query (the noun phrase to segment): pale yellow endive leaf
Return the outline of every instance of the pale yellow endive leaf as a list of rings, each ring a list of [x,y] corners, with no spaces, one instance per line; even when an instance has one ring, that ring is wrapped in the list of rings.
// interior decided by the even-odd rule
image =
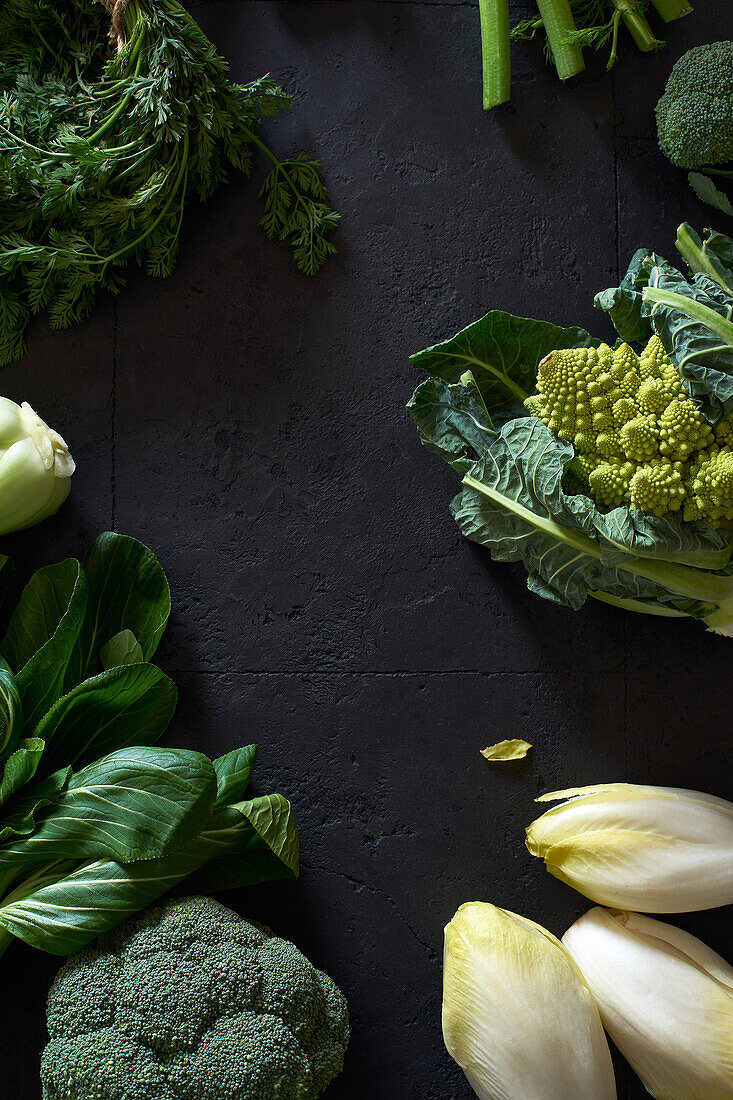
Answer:
[[[733,804],[715,796],[689,790],[617,783],[557,791],[541,797],[540,801],[561,800],[527,827],[526,847],[534,855],[543,859],[549,872],[597,903],[621,909],[659,913],[693,911],[733,903]]]
[[[578,963],[597,1003],[607,1032],[642,1080],[648,1092],[659,1100],[722,1100],[733,1097],[733,970],[724,959],[688,932],[639,914],[594,908],[577,921],[563,937],[563,943]]]
[[[461,906],[445,930],[444,977],[442,1021],[446,1049],[464,1071],[479,1100],[614,1100],[616,1090],[609,1051],[596,1006],[576,964],[553,935],[530,920],[486,903],[472,902]]]

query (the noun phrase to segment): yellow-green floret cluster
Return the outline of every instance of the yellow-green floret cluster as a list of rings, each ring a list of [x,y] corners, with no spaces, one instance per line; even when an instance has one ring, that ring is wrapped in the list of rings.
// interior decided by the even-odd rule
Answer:
[[[570,472],[579,485],[603,510],[626,505],[659,517],[679,512],[688,521],[700,520],[716,526],[733,519],[733,423],[726,419],[713,428],[684,389],[676,369],[666,355],[660,339],[655,334],[639,356],[628,344],[552,351],[538,366],[537,393],[524,402],[529,412],[576,449]]]

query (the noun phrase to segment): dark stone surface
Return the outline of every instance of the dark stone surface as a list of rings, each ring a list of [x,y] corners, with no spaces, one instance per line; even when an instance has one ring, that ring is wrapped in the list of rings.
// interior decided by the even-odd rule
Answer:
[[[295,274],[289,256],[260,235],[256,187],[238,179],[189,215],[174,277],[159,283],[134,274],[123,297],[102,300],[89,323],[62,335],[34,325],[29,356],[3,374],[2,393],[31,403],[67,436],[79,465],[71,500],[59,518],[2,546],[30,568],[75,552],[106,526],[136,535],[154,548],[170,576],[175,610],[159,659],[178,683],[182,702],[168,739],[215,754],[252,739],[262,745],[257,787],[282,790],[295,804],[302,835],[303,880],[222,896],[292,938],[349,994],[354,1032],[347,1070],[327,1094],[333,1100],[467,1100],[471,1090],[443,1050],[439,1029],[442,928],[460,902],[479,897],[525,913],[559,934],[588,906],[526,855],[522,835],[541,790],[621,777],[730,794],[728,679],[733,648],[693,623],[671,624],[594,605],[574,615],[527,594],[521,569],[495,564],[460,538],[447,509],[454,475],[421,449],[403,407],[415,383],[407,356],[496,306],[610,333],[592,306],[592,292],[612,283],[641,243],[671,255],[676,223],[717,224],[655,147],[652,110],[673,60],[691,45],[730,33],[726,0],[708,0],[693,17],[668,28],[668,51],[643,58],[629,45],[611,79],[596,65],[572,87],[561,87],[532,48],[516,51],[512,105],[486,116],[481,110],[477,9],[471,2],[222,0],[191,5],[242,81],[269,70],[299,94],[291,116],[269,127],[276,148],[316,151],[343,220],[337,259],[313,282]],[[3,960],[4,1097],[37,1100],[44,998],[57,961],[18,945]],[[536,746],[527,762],[490,771],[477,752],[487,743],[516,735]],[[726,954],[730,916],[715,911],[679,920]],[[642,1098],[641,1084],[619,1063],[619,1096]]]

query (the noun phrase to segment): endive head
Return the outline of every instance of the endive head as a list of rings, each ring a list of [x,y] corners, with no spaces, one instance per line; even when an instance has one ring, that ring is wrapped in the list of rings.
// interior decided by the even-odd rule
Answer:
[[[543,859],[549,872],[597,903],[617,908],[657,913],[695,911],[733,903],[733,804],[722,799],[689,790],[617,783],[559,791],[544,796],[537,801],[562,801],[528,826],[526,845],[532,854]]]
[[[0,398],[0,535],[32,526],[56,512],[68,495],[75,464],[63,439],[58,433],[48,427],[26,402],[19,406],[7,398]]]
[[[483,1100],[515,1100],[519,1097],[559,1100],[582,1096],[585,1100],[604,1100],[617,1096],[610,1057],[597,1008],[576,965],[554,936],[534,922],[486,903],[474,902],[461,906],[445,930],[444,977],[442,1021],[446,1050],[463,1069],[476,1095]]]
[[[597,1002],[606,1030],[642,1080],[649,1094],[662,1100],[718,1100],[733,1096],[733,970],[724,960],[695,937],[672,926],[639,914],[595,908],[577,921],[563,937],[563,942],[578,964]]]

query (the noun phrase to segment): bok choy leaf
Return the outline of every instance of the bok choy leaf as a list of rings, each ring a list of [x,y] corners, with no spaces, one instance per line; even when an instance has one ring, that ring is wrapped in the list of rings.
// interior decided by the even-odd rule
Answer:
[[[255,745],[235,749],[213,762],[196,751],[154,747],[170,722],[176,703],[175,685],[151,660],[170,613],[170,594],[165,574],[152,553],[135,540],[108,532],[96,541],[81,563],[73,559],[40,570],[25,586],[0,649],[0,955],[16,936],[39,948],[63,955],[75,950],[197,871],[198,886],[211,890],[298,875],[298,836],[289,802],[279,794],[244,799],[258,752]],[[0,578],[9,571],[0,560]]]
[[[221,807],[189,845],[163,858],[132,863],[101,859],[78,866],[57,861],[34,868],[34,875],[0,905],[0,954],[15,936],[44,951],[66,956],[149,904],[189,877],[188,889],[213,891],[280,878],[298,878],[298,836],[289,802],[277,795]],[[256,745],[240,751],[256,755]]]

